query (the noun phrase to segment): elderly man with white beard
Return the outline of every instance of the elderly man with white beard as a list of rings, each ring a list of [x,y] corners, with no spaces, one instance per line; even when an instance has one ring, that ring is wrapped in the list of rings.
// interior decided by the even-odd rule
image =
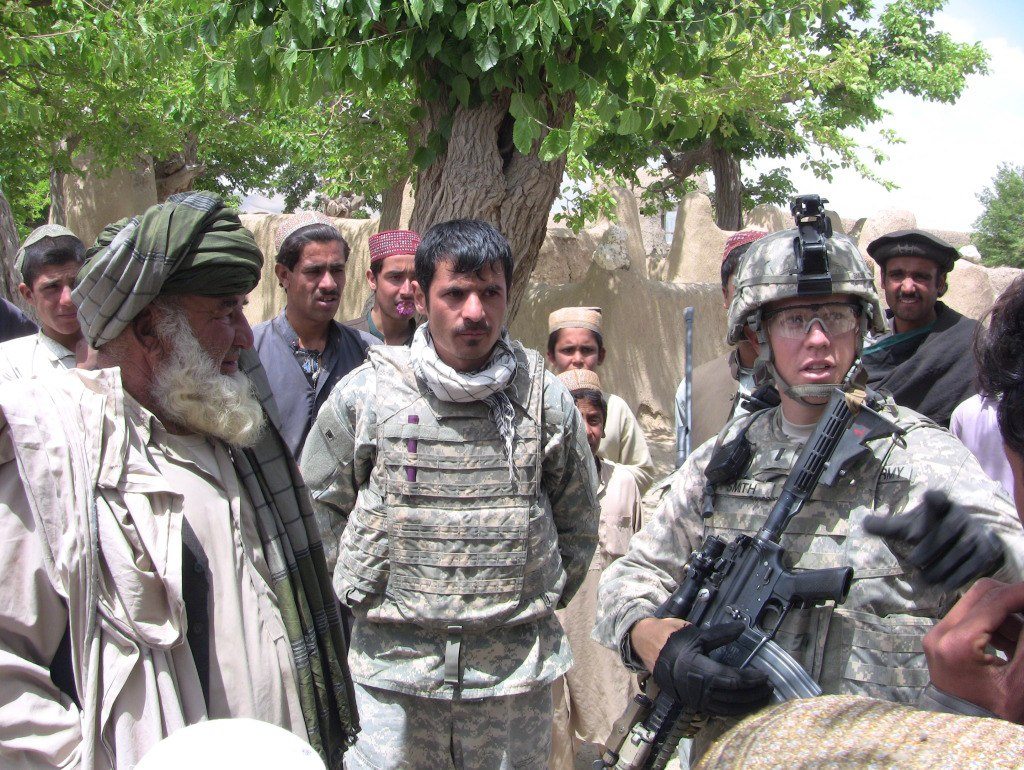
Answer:
[[[73,292],[83,333],[96,352],[97,371],[67,371],[50,378],[0,387],[0,572],[6,584],[0,603],[0,767],[130,768],[160,739],[180,728],[206,719],[248,717],[276,724],[308,740],[330,767],[341,767],[342,754],[357,730],[342,630],[307,492],[272,420],[276,414],[242,308],[260,276],[262,257],[250,233],[215,195],[190,192],[105,229]]]

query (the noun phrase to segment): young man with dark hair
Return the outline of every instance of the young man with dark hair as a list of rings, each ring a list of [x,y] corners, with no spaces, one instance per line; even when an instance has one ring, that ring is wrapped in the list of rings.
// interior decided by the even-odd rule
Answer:
[[[274,272],[287,297],[286,305],[276,318],[254,326],[254,345],[266,370],[282,421],[282,432],[288,448],[296,459],[300,456],[303,443],[314,418],[331,391],[345,375],[365,360],[367,348],[378,341],[369,334],[353,330],[334,320],[345,284],[345,269],[349,254],[349,246],[329,218],[317,212],[303,212],[287,218],[279,227],[276,240],[278,251]]]
[[[543,768],[551,741],[551,683],[568,669],[573,657],[554,610],[568,602],[584,579],[597,539],[596,470],[579,414],[566,388],[544,369],[542,356],[510,338],[504,324],[513,263],[508,242],[492,225],[470,219],[435,224],[425,235],[415,254],[417,311],[428,320],[416,330],[411,347],[374,345],[366,361],[333,392],[310,430],[301,462],[334,567],[334,589],[354,615],[350,658],[363,732],[347,758],[348,768]]]
[[[366,313],[355,319],[345,322],[346,326],[372,335],[385,344],[410,346],[416,326],[413,284],[415,277],[414,255],[420,242],[419,234],[408,230],[392,230],[378,233],[369,238],[370,265],[366,273],[366,279],[373,293],[373,303]]]
[[[602,311],[596,307],[565,307],[549,314],[549,335],[547,343],[547,360],[557,375],[572,369],[588,369],[594,372],[603,363],[606,353],[602,332]],[[634,476],[641,491],[646,490],[653,479],[654,465],[644,434],[635,416],[623,399],[613,393],[605,393],[607,411],[604,433],[599,450],[601,457],[627,468]]]
[[[743,397],[754,392],[753,366],[757,353],[746,339],[736,343],[732,350],[694,369],[691,390],[692,405],[691,412],[692,425],[687,427],[686,411],[685,378],[680,383],[675,394],[676,412],[676,437],[677,441],[676,468],[686,460],[686,434],[689,427],[691,451],[710,438],[714,437],[741,407]],[[768,234],[755,228],[736,232],[726,241],[720,271],[724,305],[727,311],[734,292],[733,276],[744,255],[753,243]]]
[[[75,349],[82,339],[77,312],[70,296],[85,258],[85,246],[70,230],[58,225],[45,225],[31,232],[16,256],[15,269],[21,280],[18,287],[19,292],[35,313],[40,327],[36,334],[11,340],[0,345],[0,382],[38,376],[75,367]]]
[[[938,300],[948,291],[947,277],[959,255],[955,248],[938,237],[920,230],[901,230],[879,237],[868,245],[867,252],[880,267],[891,331],[875,338],[865,350],[863,360],[871,387],[890,392],[897,404],[913,409],[947,428],[954,408],[976,392],[974,357],[970,354],[978,323],[956,312]]]

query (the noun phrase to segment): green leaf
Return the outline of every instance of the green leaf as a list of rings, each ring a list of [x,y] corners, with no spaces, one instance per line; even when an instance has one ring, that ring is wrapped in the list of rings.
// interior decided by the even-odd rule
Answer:
[[[573,90],[580,81],[579,67],[573,62],[561,62],[554,60],[548,63],[547,68],[548,80],[558,94]]]
[[[468,106],[470,93],[470,84],[468,79],[464,75],[460,74],[453,78],[450,85],[453,93],[463,106]]]
[[[419,147],[413,155],[412,162],[417,168],[422,171],[431,165],[435,160],[437,155],[436,151],[428,147]]]
[[[444,43],[445,35],[444,31],[439,27],[435,27],[430,32],[427,39],[427,52],[432,56],[436,56],[441,49]]]
[[[669,138],[670,142],[681,142],[692,138],[696,135],[700,128],[700,124],[698,120],[692,116],[688,116],[678,121],[677,121],[670,134]]]
[[[211,46],[215,47],[218,45],[219,41],[218,29],[216,24],[212,19],[208,19],[202,24],[200,34],[203,40]]]
[[[252,63],[240,60],[236,62],[234,72],[235,82],[240,91],[247,94],[251,94],[255,88],[255,71]]]
[[[553,0],[544,0],[540,7],[540,12],[539,20],[542,25],[552,32],[558,29],[559,19],[558,11]]]
[[[645,17],[648,9],[648,0],[636,0],[636,4],[635,4],[631,19],[634,25],[639,25]]]
[[[357,78],[361,78],[365,70],[366,60],[365,46],[358,46],[350,53],[349,60],[349,64],[353,73]]]
[[[530,118],[525,119],[516,120],[513,127],[513,141],[516,148],[523,154],[527,154],[531,153],[534,142],[539,138],[541,128],[539,124]]]
[[[552,129],[547,135],[542,142],[539,151],[539,156],[542,161],[548,162],[552,161],[566,153],[568,149],[570,140],[570,133],[562,129]]]
[[[479,10],[480,20],[486,34],[491,34],[494,28],[495,14],[492,2],[488,1],[483,3],[479,4],[480,12]]]
[[[408,0],[408,6],[409,12],[417,26],[421,26],[421,21],[424,8],[424,0]]]
[[[452,22],[452,31],[455,37],[460,40],[464,39],[468,32],[468,21],[466,11],[461,11],[456,14]]]
[[[497,64],[499,57],[499,48],[497,40],[494,36],[488,36],[481,49],[477,51],[475,61],[481,71],[485,72],[491,69]]]
[[[620,112],[618,125],[616,128],[616,133],[623,136],[637,133],[640,129],[642,124],[641,117],[638,110],[634,108],[630,108],[621,113]]]
[[[286,72],[290,72],[294,65],[298,57],[298,50],[293,40],[281,58],[280,67]]]
[[[806,18],[802,9],[794,9],[791,13],[789,19],[789,28],[791,37],[798,38],[804,35],[807,30]]]
[[[606,123],[611,123],[618,112],[619,108],[619,100],[613,96],[609,96],[599,101],[595,108],[599,118]]]

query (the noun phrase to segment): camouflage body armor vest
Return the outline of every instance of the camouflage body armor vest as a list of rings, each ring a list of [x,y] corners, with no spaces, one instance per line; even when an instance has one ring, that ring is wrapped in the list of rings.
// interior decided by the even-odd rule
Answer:
[[[775,639],[817,680],[826,694],[853,694],[912,704],[930,680],[920,640],[957,598],[919,580],[882,539],[864,532],[862,518],[873,513],[890,514],[905,502],[914,479],[908,456],[891,437],[869,442],[870,453],[858,459],[832,487],[819,484],[800,513],[791,521],[782,539],[788,567],[811,569],[850,566],[854,568],[854,582],[844,605],[792,610]],[[731,438],[744,423],[752,421],[748,435],[754,451],[748,468],[738,480],[716,487],[712,515],[704,523],[704,536],[715,534],[728,540],[757,531],[780,493],[802,446],[782,435],[775,411],[766,411],[736,419],[727,430]],[[901,410],[896,422],[909,431],[932,423],[924,418]]]
[[[456,624],[469,633],[535,619],[552,613],[565,582],[550,503],[542,485],[544,368],[540,355],[514,344],[518,370],[511,385],[515,412],[512,474],[506,448],[484,402],[459,403],[440,401],[414,375],[408,349],[380,346],[369,349],[377,384],[377,459],[369,481],[376,494],[359,501],[379,500],[380,510],[365,519],[380,530],[368,538],[384,559],[371,558],[377,565],[370,582],[383,588],[381,596],[368,598],[367,619],[378,622],[411,622],[428,629],[445,630]]]

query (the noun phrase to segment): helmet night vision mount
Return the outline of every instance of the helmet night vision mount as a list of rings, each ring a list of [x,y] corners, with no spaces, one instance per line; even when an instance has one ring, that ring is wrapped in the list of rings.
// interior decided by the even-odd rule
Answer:
[[[798,196],[792,200],[790,208],[799,232],[793,240],[793,248],[797,259],[798,277],[797,296],[814,295],[829,295],[833,293],[827,245],[828,240],[834,235],[831,221],[825,212],[824,204],[828,202],[817,194]]]

